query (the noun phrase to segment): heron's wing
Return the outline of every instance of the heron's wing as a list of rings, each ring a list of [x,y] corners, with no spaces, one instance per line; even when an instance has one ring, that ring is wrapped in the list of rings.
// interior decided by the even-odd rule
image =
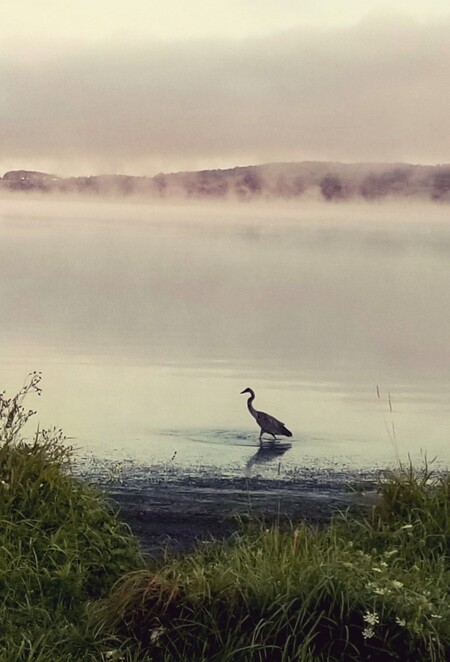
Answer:
[[[264,412],[258,412],[257,415],[256,420],[258,424],[261,428],[267,432],[274,433],[284,427],[284,423],[280,421],[274,417]]]

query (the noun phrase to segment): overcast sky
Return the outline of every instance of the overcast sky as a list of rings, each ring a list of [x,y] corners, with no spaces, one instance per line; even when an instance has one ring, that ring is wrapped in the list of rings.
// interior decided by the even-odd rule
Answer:
[[[450,133],[447,128],[450,109],[450,6],[448,0],[209,0],[16,0],[0,3],[0,173],[15,168],[41,169],[63,175],[111,172],[152,175],[160,171],[222,167],[277,161],[327,160],[435,163],[450,162]]]

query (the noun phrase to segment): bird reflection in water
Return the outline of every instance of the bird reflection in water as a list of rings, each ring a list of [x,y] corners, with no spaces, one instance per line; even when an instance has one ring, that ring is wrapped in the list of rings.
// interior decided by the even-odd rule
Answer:
[[[286,452],[292,448],[292,444],[290,442],[278,441],[263,441],[256,453],[249,458],[245,466],[247,473],[254,465],[261,465],[276,460],[283,456]]]

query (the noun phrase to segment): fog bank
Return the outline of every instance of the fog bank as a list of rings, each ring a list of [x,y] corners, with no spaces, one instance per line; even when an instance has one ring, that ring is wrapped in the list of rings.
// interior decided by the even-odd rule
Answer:
[[[0,63],[0,86],[4,94],[0,109],[1,166],[6,170],[17,168],[39,169],[64,175],[107,172],[152,175],[160,171],[189,170],[274,161],[327,160],[432,163],[447,162],[450,151],[450,134],[446,129],[450,100],[448,73],[450,66],[449,19],[419,24],[408,18],[368,18],[356,25],[325,29],[295,29],[247,39],[196,39],[165,42],[142,39],[83,44],[78,51],[32,60],[5,56]]]

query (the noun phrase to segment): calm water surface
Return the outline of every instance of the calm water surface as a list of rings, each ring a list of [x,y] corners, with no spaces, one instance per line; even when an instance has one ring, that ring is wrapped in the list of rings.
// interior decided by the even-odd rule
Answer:
[[[28,404],[38,408],[40,425],[62,427],[77,449],[78,456],[167,465],[183,470],[235,475],[251,472],[273,475],[313,466],[361,469],[385,466],[409,455],[416,461],[424,451],[442,466],[449,465],[450,409],[450,219],[444,207],[266,207],[160,206],[54,202],[28,200],[0,200],[0,386],[14,393],[30,370],[43,371],[43,397]],[[279,456],[257,454],[258,431],[239,392],[249,385],[257,392],[256,406],[283,420],[294,433],[292,447]]]

